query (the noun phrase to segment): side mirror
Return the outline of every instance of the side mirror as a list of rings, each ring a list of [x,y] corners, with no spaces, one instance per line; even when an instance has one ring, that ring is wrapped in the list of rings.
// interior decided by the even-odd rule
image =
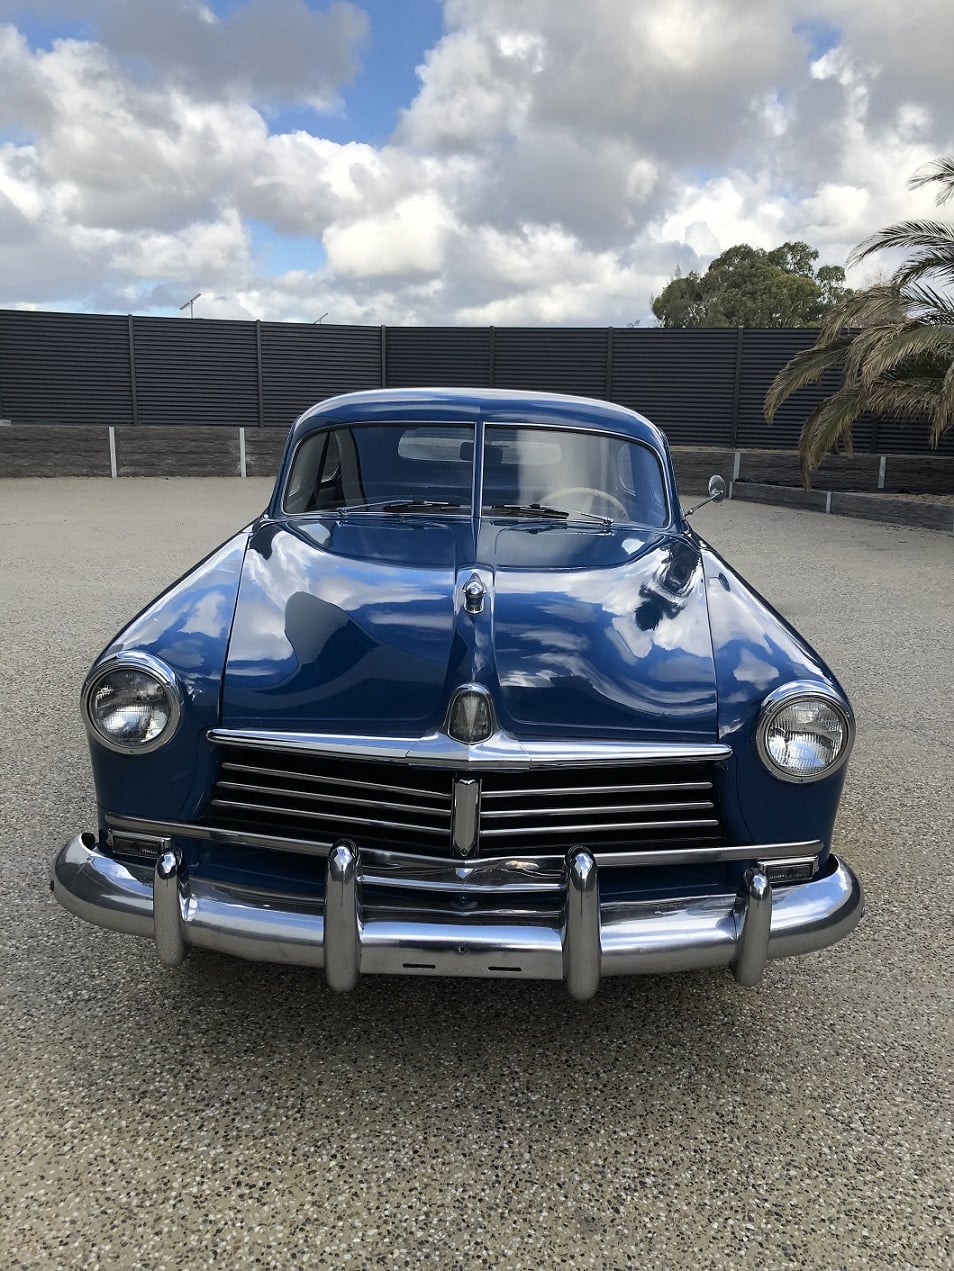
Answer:
[[[695,505],[685,513],[686,517],[691,516],[695,511],[711,502],[721,502],[726,498],[727,490],[726,482],[721,475],[716,474],[710,477],[708,484],[708,498]]]

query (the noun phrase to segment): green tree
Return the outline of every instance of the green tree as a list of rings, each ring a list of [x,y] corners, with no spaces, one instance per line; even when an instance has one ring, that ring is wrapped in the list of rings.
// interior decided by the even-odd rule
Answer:
[[[661,327],[746,327],[765,328],[817,326],[827,311],[846,294],[844,270],[840,266],[826,265],[814,270],[818,253],[805,242],[786,242],[769,251],[743,244],[733,246],[712,261],[705,273],[676,274],[652,303],[653,313]]]
[[[908,255],[889,279],[839,300],[824,319],[817,341],[781,369],[765,398],[765,417],[770,423],[782,403],[802,386],[819,383],[826,371],[841,371],[840,387],[807,418],[800,437],[802,476],[807,489],[813,472],[829,452],[841,448],[851,454],[852,426],[863,413],[928,423],[932,444],[936,446],[954,421],[954,225],[936,220],[909,220],[879,230],[854,248],[849,261],[860,261],[883,249],[903,249]],[[908,183],[910,189],[936,183],[938,205],[954,199],[954,157],[938,159],[915,173]]]

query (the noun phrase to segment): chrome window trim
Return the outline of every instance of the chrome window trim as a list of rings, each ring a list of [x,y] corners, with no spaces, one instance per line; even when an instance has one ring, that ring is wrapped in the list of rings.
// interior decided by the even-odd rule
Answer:
[[[142,755],[151,753],[165,745],[175,736],[181,722],[184,704],[184,694],[178,679],[167,663],[149,653],[135,649],[109,655],[95,664],[84,684],[81,696],[83,720],[88,733],[97,743],[114,752],[125,755]],[[165,691],[170,705],[170,718],[166,726],[158,736],[144,743],[123,743],[109,737],[99,730],[93,720],[91,712],[92,696],[104,678],[118,670],[139,670],[153,677]]]
[[[762,702],[755,731],[755,748],[763,765],[774,777],[792,784],[809,784],[833,775],[847,762],[853,747],[856,730],[854,716],[847,702],[833,691],[815,681],[791,681],[770,692]],[[778,713],[795,700],[820,701],[834,709],[843,719],[846,729],[846,741],[836,761],[818,773],[796,774],[778,765],[769,752],[766,740],[768,730]]]
[[[436,731],[423,736],[382,738],[353,734],[321,734],[234,728],[212,728],[205,735],[212,744],[320,755],[330,758],[360,758],[425,767],[434,766],[478,770],[522,770],[552,768],[718,761],[730,759],[733,749],[725,743],[687,742],[657,743],[595,739],[565,740],[520,740],[503,729],[483,742],[467,745]]]

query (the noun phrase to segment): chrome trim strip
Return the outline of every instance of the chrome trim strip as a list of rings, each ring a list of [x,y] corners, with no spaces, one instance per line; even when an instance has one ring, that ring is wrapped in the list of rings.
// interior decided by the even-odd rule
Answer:
[[[551,787],[526,787],[515,790],[497,790],[484,788],[484,801],[541,797],[548,798],[557,793],[561,796],[573,796],[589,794],[617,794],[654,793],[667,791],[712,790],[712,783],[708,781],[630,784],[590,786],[563,785],[557,790]]]
[[[308,773],[241,763],[227,760],[221,766],[223,771],[241,772],[278,777],[282,779],[292,778],[309,783],[343,787],[349,790],[359,789],[375,792],[404,794],[411,793],[417,797],[429,799],[450,805],[452,797],[450,792],[433,791],[409,786],[403,786],[318,774]]]
[[[469,917],[443,912],[432,917],[396,915],[393,905],[380,909],[361,901],[358,851],[346,840],[337,841],[327,874],[328,900],[220,885],[174,872],[182,947],[202,947],[255,960],[325,967],[335,989],[351,988],[361,972],[566,980],[571,991],[586,997],[602,975],[654,973],[732,965],[747,979],[763,960],[813,952],[839,941],[858,925],[865,903],[860,883],[847,865],[832,857],[826,873],[812,881],[768,889],[759,884],[760,871],[753,871],[739,898],[724,894],[598,903],[598,865],[586,849],[575,849],[563,871],[569,903],[564,913],[514,916],[511,911]],[[92,834],[74,837],[55,857],[52,876],[54,896],[69,911],[105,929],[153,937],[173,914],[156,914],[154,872],[142,863],[124,866],[99,852]]]
[[[291,809],[270,804],[262,804],[230,799],[212,798],[211,805],[217,807],[268,813],[279,816],[290,816],[351,826],[373,826],[377,828],[392,829],[412,831],[416,833],[446,837],[448,830],[448,823],[438,826],[417,824],[410,821],[392,821],[370,816],[350,816],[339,811],[333,812],[313,812],[300,808]]]
[[[268,850],[274,850],[313,856],[327,856],[333,841],[303,840],[286,836],[254,833],[177,821],[160,822],[144,819],[107,815],[105,819],[107,826],[118,831],[134,834],[139,833],[180,837],[226,845],[241,845]]]
[[[364,867],[373,871],[401,871],[401,877],[389,877],[389,883],[423,887],[417,878],[445,876],[448,889],[457,889],[463,872],[490,870],[518,872],[559,867],[564,857],[555,853],[507,855],[478,858],[464,864],[446,857],[366,848],[360,853]],[[616,852],[593,852],[594,858],[600,868],[686,865],[738,861],[772,862],[815,857],[823,850],[820,840],[795,843],[648,848]],[[157,837],[180,837],[226,845],[239,845],[320,857],[328,856],[333,842],[307,841],[283,836],[258,834],[179,822],[159,822],[106,815],[107,826],[120,832],[150,834]]]
[[[249,783],[224,780],[220,780],[216,786],[217,790],[244,791],[319,802],[329,803],[337,807],[341,807],[341,796],[336,793],[326,793],[269,786],[262,786]],[[428,807],[410,803],[403,803],[381,799],[372,800],[348,797],[347,806],[353,808],[386,809],[406,811],[431,816],[445,817],[445,823],[450,807]],[[300,809],[290,808],[286,810],[292,814],[300,814]],[[382,824],[377,818],[368,818],[370,823]],[[217,799],[212,802],[229,803],[226,799]],[[258,806],[253,804],[242,804],[239,806],[250,807]]]
[[[617,823],[609,818],[616,814],[625,813],[706,810],[715,808],[711,800],[637,804],[620,804],[604,805],[600,808],[567,806],[533,807],[531,811],[534,817],[554,818],[568,816],[603,814],[607,815],[606,828],[613,828]],[[529,811],[524,808],[485,810],[482,815],[482,820],[526,817]],[[552,791],[551,795],[563,795],[564,791]],[[539,832],[547,832],[547,827],[543,827]]]
[[[561,825],[557,827],[547,826],[525,826],[518,829],[511,828],[481,829],[481,838],[485,838],[520,835],[535,836],[546,834],[563,833],[583,834],[613,830],[646,830],[700,828],[719,828],[719,820],[712,818],[700,818],[665,821],[629,821],[625,822],[607,821],[584,824]]]
[[[670,763],[725,760],[733,754],[730,746],[720,743],[682,743],[622,742],[602,740],[579,741],[519,740],[502,730],[484,742],[466,746],[436,731],[423,737],[372,738],[346,734],[320,734],[224,728],[214,728],[207,732],[208,741],[220,745],[238,745],[256,749],[323,755],[330,758],[363,758],[425,766],[446,766],[479,770],[510,769],[522,770],[537,767],[572,767],[629,764]]]

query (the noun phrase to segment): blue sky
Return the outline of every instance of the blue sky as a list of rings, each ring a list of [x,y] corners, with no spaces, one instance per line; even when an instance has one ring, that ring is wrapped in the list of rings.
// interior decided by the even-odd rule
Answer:
[[[881,224],[934,211],[930,193],[906,190],[906,176],[933,157],[954,151],[948,50],[954,46],[954,5],[948,0],[916,0],[917,19],[890,0],[386,0],[0,0],[0,305],[177,315],[177,298],[201,292],[195,316],[313,321],[320,312],[344,323],[595,324],[651,321],[650,302],[676,270],[704,269],[715,255],[738,242],[767,247],[802,238],[819,251],[819,263],[843,264],[852,246]]]
[[[439,0],[363,0],[360,6],[370,19],[368,36],[360,48],[360,68],[352,81],[342,88],[343,108],[341,114],[323,116],[320,126],[323,135],[336,142],[361,141],[380,146],[389,138],[397,123],[400,111],[411,103],[419,86],[416,70],[423,60],[426,50],[436,44],[442,32],[442,12]],[[275,131],[310,130],[317,125],[312,111],[285,109],[268,120]],[[216,8],[234,7],[220,4]]]

